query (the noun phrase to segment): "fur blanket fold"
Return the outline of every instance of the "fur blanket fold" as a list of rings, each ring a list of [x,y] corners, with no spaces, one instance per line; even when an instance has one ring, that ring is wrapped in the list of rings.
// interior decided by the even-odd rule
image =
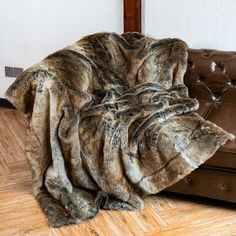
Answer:
[[[55,228],[67,224],[78,223],[94,217],[100,208],[110,210],[141,210],[143,206],[142,198],[147,195],[156,193],[172,185],[187,175],[212,156],[220,146],[229,140],[233,140],[233,136],[214,124],[203,119],[195,112],[199,105],[197,100],[189,97],[187,88],[184,84],[183,79],[187,62],[187,44],[179,39],[166,39],[158,40],[136,33],[127,33],[120,35],[113,33],[97,33],[83,38],[74,44],[52,54],[39,63],[34,65],[25,71],[10,87],[6,93],[7,99],[26,115],[29,122],[26,138],[26,154],[32,173],[34,195],[47,217],[49,224]]]

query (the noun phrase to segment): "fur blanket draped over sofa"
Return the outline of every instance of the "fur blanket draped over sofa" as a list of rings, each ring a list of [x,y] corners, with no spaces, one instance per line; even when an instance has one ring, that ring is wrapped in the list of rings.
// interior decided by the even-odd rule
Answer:
[[[188,96],[188,90],[183,81],[187,63],[187,44],[180,39],[166,39],[158,40],[136,33],[127,33],[120,35],[113,33],[97,33],[83,38],[74,44],[52,54],[39,63],[34,65],[25,71],[10,87],[6,93],[7,99],[15,105],[17,109],[24,113],[29,123],[26,136],[26,154],[32,173],[34,195],[47,217],[49,224],[55,228],[67,224],[78,223],[94,217],[98,212],[100,208],[110,210],[141,210],[143,206],[142,198],[147,195],[156,193],[172,185],[187,175],[212,156],[221,145],[235,137],[216,125],[202,118],[194,112],[198,109],[199,104],[197,100]]]

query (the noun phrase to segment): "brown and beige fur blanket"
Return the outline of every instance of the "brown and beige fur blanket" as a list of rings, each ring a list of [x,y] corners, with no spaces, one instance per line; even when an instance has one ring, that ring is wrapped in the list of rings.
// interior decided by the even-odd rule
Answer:
[[[25,71],[10,87],[6,93],[7,99],[26,115],[29,123],[26,138],[26,154],[32,173],[34,195],[47,217],[50,226],[58,227],[67,224],[78,223],[94,217],[98,212],[100,208],[110,210],[141,210],[143,206],[142,198],[147,195],[157,193],[175,183],[190,173],[214,154],[216,150],[233,136],[214,124],[205,120],[195,113],[199,105],[197,100],[188,96],[188,90],[183,81],[187,62],[187,44],[179,39],[166,39],[158,40],[136,33],[127,33],[120,35],[113,33],[97,33],[83,38],[74,44],[52,54],[39,63],[34,65]]]

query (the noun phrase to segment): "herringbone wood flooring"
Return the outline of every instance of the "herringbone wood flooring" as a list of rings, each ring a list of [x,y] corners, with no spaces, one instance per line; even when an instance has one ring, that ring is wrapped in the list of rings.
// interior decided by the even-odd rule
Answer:
[[[236,235],[236,207],[231,204],[227,204],[217,201],[203,199],[199,199],[170,194],[159,194],[145,199],[145,208],[142,212],[112,211],[101,211],[95,218],[82,224],[64,227],[57,229],[48,227],[43,214],[40,209],[32,194],[31,183],[31,176],[24,152],[25,128],[27,124],[23,116],[18,112],[14,110],[0,109],[0,236],[15,235],[83,235],[87,236],[91,235],[100,236],[106,235],[110,236],[114,235],[118,236],[135,235],[155,235],[159,236],[180,235],[211,235],[215,236],[232,235]]]

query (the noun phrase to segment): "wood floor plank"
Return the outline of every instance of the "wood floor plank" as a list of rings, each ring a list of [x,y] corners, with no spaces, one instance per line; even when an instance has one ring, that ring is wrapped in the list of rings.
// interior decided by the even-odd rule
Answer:
[[[0,153],[0,176],[3,176],[11,173],[9,166],[8,166],[6,161],[3,155]]]
[[[134,219],[134,220],[139,226],[143,231],[143,232],[147,232],[154,229],[161,229],[162,227],[167,225],[166,223],[154,209],[149,205],[147,201],[145,201],[145,206],[143,211],[137,212],[130,212],[132,211],[127,212],[130,217]]]
[[[84,234],[84,232],[79,230],[77,226],[71,225],[73,226],[66,226],[59,228],[52,228],[50,229],[53,235],[54,236],[79,236],[86,235],[90,236],[92,234]]]
[[[7,165],[11,173],[18,173],[24,171],[29,170],[29,166],[27,160],[25,159],[23,160],[21,160],[13,162],[8,162],[8,164]]]
[[[0,176],[0,192],[6,190],[5,188],[9,186],[12,190],[17,186],[22,189],[25,190],[26,190],[25,186],[32,183],[31,178],[31,174],[29,170],[25,171],[23,171],[19,173],[9,174],[8,175]],[[30,188],[32,189],[31,185]]]
[[[5,184],[10,184],[14,183],[15,184],[24,182],[28,180],[32,181],[31,180],[31,174],[29,170],[22,170],[21,173],[18,172],[5,175],[6,176],[0,176],[0,186],[4,185]]]
[[[3,120],[0,120],[0,151],[1,153],[4,157],[7,163],[8,162],[12,162],[21,160],[25,159],[25,154],[23,150],[8,126]]]
[[[41,211],[38,207],[27,206],[26,208],[15,209],[11,211],[10,211],[6,214],[0,216],[0,235],[36,235],[41,234],[46,231],[50,234],[51,234],[51,232],[45,221],[45,217]]]
[[[24,149],[25,151],[25,144],[26,126],[26,122],[24,118],[23,119],[23,115],[15,110],[8,109],[7,112],[2,112],[0,113],[0,117],[7,125],[16,139],[17,141],[20,145],[23,151]]]
[[[125,211],[102,211],[101,213],[105,220],[106,220],[116,236],[123,235],[132,236],[136,235],[139,236],[144,234],[144,233],[136,222],[127,215],[129,214]]]
[[[5,194],[3,198],[3,196],[0,196],[1,205],[0,208],[0,217],[1,215],[3,216],[8,212],[24,208],[26,208],[29,206],[36,208],[38,208],[38,204],[37,202],[32,195],[32,194],[23,193],[19,193],[19,191],[16,191],[11,194]]]
[[[145,206],[144,210],[139,212],[119,211],[107,211],[101,210],[95,218],[77,225],[71,225],[59,228],[49,228],[46,222],[45,217],[33,196],[31,175],[24,151],[24,135],[27,124],[25,119],[22,114],[15,110],[4,109],[0,109],[0,236],[24,235],[41,236],[47,235],[52,236],[125,236],[133,235],[136,236],[168,236],[172,235],[177,236],[181,235],[186,236],[229,236],[236,235],[236,207],[226,207],[219,202],[214,204],[209,200],[194,200],[189,197],[184,198],[179,195],[164,194],[162,193],[148,197],[144,200]]]
[[[113,235],[113,231],[110,228],[108,224],[104,219],[101,213],[99,213],[96,217],[88,222],[89,225],[91,230],[93,231],[90,231],[95,233],[95,235],[100,235],[109,236]],[[85,222],[84,225],[86,224]]]
[[[110,236],[114,235],[108,224],[104,219],[101,214],[102,213],[98,213],[98,215],[93,219],[83,223],[77,225],[73,225],[59,228],[51,228],[51,232],[52,231],[54,235],[59,236],[70,235],[74,236],[74,235],[78,236],[77,235],[95,236],[93,235],[100,236]]]
[[[146,199],[146,201],[150,203],[150,204],[156,211],[157,212],[161,212],[172,209],[178,208],[177,202],[160,194],[155,194],[157,195],[148,196]]]
[[[203,206],[199,207],[197,204],[187,208],[179,208],[172,211],[169,210],[164,212],[160,213],[160,215],[165,221],[168,225],[172,225],[179,226],[189,225],[190,219],[189,219],[191,215],[191,222],[194,222],[194,224],[200,224],[204,223],[207,218],[207,222],[210,222],[218,219],[225,218],[231,216],[236,216],[235,211],[234,209],[219,209],[216,207]]]
[[[202,224],[192,225],[187,225],[180,227],[170,227],[166,229],[161,230],[149,231],[150,232],[143,234],[146,236],[176,236],[180,235],[189,236],[232,236],[236,235],[236,221],[234,216],[232,216],[215,221]]]

